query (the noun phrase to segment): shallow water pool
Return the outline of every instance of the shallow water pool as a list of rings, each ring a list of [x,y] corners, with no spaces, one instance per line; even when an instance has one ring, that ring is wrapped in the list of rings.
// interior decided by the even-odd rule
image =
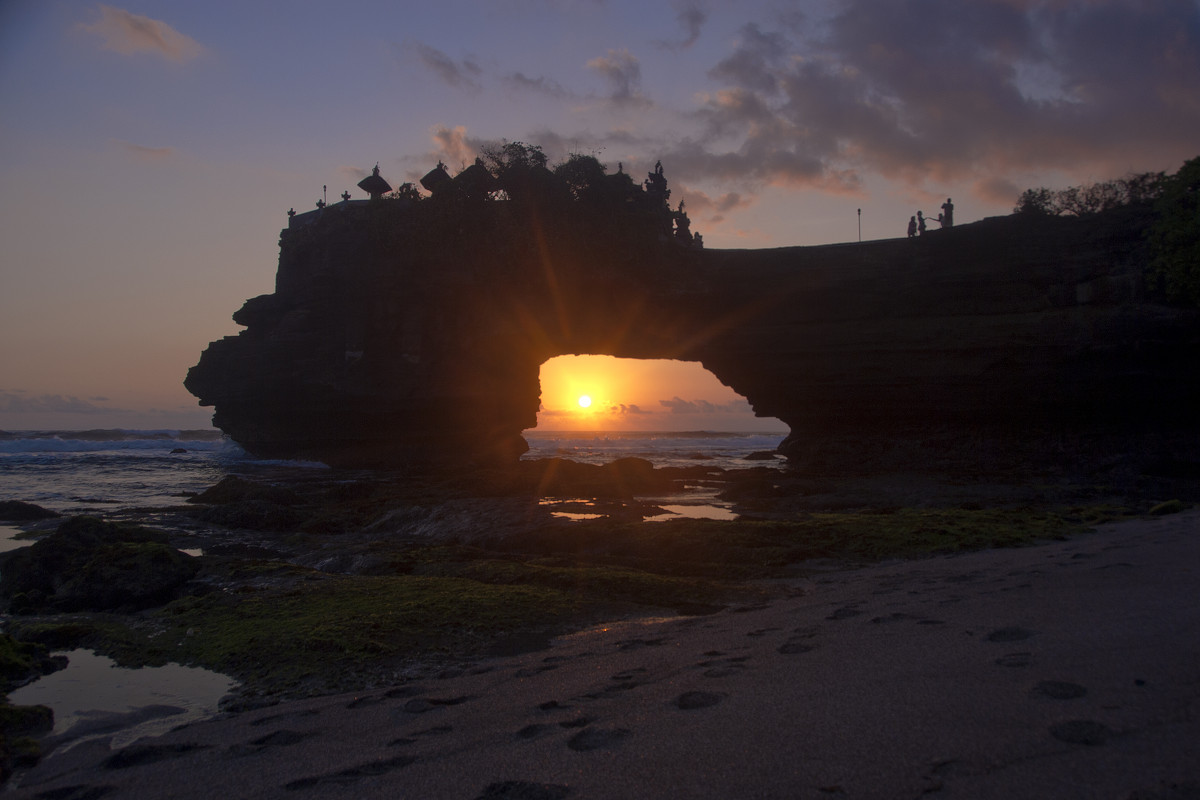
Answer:
[[[86,650],[72,650],[58,655],[67,655],[69,666],[9,693],[11,702],[18,705],[46,705],[54,711],[54,736],[64,735],[72,743],[111,735],[113,748],[125,746],[142,737],[162,734],[182,724],[217,714],[219,701],[237,685],[231,677],[203,669],[172,664],[161,667],[125,668],[117,666],[113,660]]]

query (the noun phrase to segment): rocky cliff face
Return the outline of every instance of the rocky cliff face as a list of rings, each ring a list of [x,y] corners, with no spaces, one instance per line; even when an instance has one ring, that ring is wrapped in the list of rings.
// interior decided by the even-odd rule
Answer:
[[[1149,211],[1130,208],[1088,219],[1012,216],[936,231],[918,239],[752,251],[706,250],[679,245],[658,212],[629,197],[623,210],[534,202],[512,190],[504,202],[470,197],[327,207],[314,222],[283,231],[276,292],[250,300],[233,317],[247,330],[211,344],[186,379],[187,388],[216,410],[213,422],[252,453],[366,467],[509,462],[526,449],[520,431],[535,424],[541,362],[568,353],[696,360],[750,401],[758,415],[780,417],[793,431],[783,448],[796,463],[883,446],[978,454],[986,463],[993,442],[1009,442],[1035,453],[1066,437],[1124,436],[1118,449],[1153,435],[1196,430],[1200,400],[1200,314],[1147,299],[1142,278]]]

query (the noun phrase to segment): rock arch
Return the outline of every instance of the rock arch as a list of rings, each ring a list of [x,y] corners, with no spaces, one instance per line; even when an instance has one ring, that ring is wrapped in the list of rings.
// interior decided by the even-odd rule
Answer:
[[[626,187],[597,199],[575,187],[570,198],[532,187],[551,180],[534,168],[486,198],[465,191],[419,201],[380,200],[323,209],[317,217],[282,231],[275,293],[251,299],[233,316],[246,330],[210,344],[184,382],[203,404],[215,406],[214,423],[252,453],[270,457],[309,458],[352,467],[511,462],[526,448],[520,432],[536,423],[539,365],[552,356],[575,353],[697,361],[750,402],[757,414],[782,419],[793,433],[780,449],[801,465],[839,450],[852,462],[889,441],[914,454],[913,442],[966,456],[981,440],[1022,443],[1023,452],[1042,452],[1047,435],[1155,428],[1195,430],[1194,408],[1200,407],[1200,314],[1147,300],[1141,277],[1149,212],[1131,207],[1094,219],[1003,217],[938,231],[920,239],[760,250],[708,250],[683,245],[671,232],[670,207],[646,204]]]

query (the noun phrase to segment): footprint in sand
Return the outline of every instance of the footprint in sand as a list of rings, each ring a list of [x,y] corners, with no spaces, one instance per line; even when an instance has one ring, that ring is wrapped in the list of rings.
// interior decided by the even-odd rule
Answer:
[[[668,638],[664,637],[649,639],[635,639],[622,641],[617,644],[617,650],[626,651],[638,649],[645,647],[654,647],[661,646],[670,641]]]
[[[248,723],[251,726],[261,726],[280,721],[285,719],[310,717],[319,715],[321,713],[316,709],[307,709],[297,712],[290,712],[266,716]]]
[[[558,723],[559,727],[567,729],[582,728],[590,724],[593,721],[587,717],[579,717],[574,719],[562,721]]]
[[[563,800],[571,793],[567,785],[537,783],[522,781],[507,781],[489,784],[475,800]]]
[[[364,763],[335,772],[322,775],[306,777],[285,784],[283,788],[289,791],[303,790],[320,787],[331,784],[345,785],[357,782],[363,778],[377,776],[402,768],[414,762],[416,758],[409,756],[398,756],[388,759],[382,759]]]
[[[681,710],[688,711],[706,708],[714,706],[721,702],[727,695],[723,693],[700,691],[690,691],[682,694],[673,701],[673,705]]]
[[[1064,742],[1094,746],[1101,745],[1114,735],[1114,731],[1101,723],[1089,720],[1071,720],[1050,726],[1050,733],[1054,738]]]
[[[1016,626],[997,629],[992,631],[985,637],[986,641],[1003,643],[1021,641],[1031,638],[1035,632]]]
[[[573,750],[583,752],[601,749],[611,749],[619,746],[632,734],[630,730],[622,728],[586,728],[568,739],[568,747]]]
[[[271,747],[288,746],[296,744],[315,735],[315,732],[301,732],[283,729],[276,731],[243,744],[237,744],[230,746],[229,751],[232,756],[246,756],[255,754]]]
[[[781,628],[775,627],[767,627],[748,632],[746,635],[753,638],[762,637],[768,633],[781,630]]]
[[[535,724],[525,726],[516,732],[516,737],[523,740],[531,740],[539,738],[552,730],[552,726],[544,724]]]
[[[747,663],[750,659],[749,655],[725,658],[713,659],[698,662],[694,667],[704,670],[703,676],[710,678],[722,678],[737,674],[747,668]],[[720,654],[720,651],[710,651],[704,655]]]
[[[1031,666],[1033,662],[1032,654],[1028,652],[1016,652],[1007,654],[996,659],[995,663],[1000,666],[1018,668]]]
[[[474,699],[474,696],[465,696],[446,698],[415,698],[406,702],[403,708],[405,712],[417,714],[425,713],[439,707],[459,705],[470,700]]]
[[[777,652],[786,655],[791,655],[807,653],[815,649],[816,645],[810,641],[818,635],[819,629],[815,627],[796,628],[792,636],[777,648]]]
[[[100,763],[102,769],[110,770],[123,769],[180,757],[195,751],[209,749],[209,745],[189,744],[185,743],[173,745],[133,745],[123,748]]]
[[[847,619],[861,615],[864,612],[851,606],[847,606],[836,610],[825,618],[834,621]]]
[[[351,710],[381,704],[387,699],[386,695],[379,695],[377,696],[365,696],[355,698],[346,704],[345,708]]]
[[[518,669],[513,673],[515,678],[524,678],[533,677],[539,674],[559,668],[557,664],[543,664],[538,666]]]
[[[1075,683],[1060,681],[1041,681],[1033,690],[1035,694],[1058,700],[1078,699],[1087,695],[1087,688]]]

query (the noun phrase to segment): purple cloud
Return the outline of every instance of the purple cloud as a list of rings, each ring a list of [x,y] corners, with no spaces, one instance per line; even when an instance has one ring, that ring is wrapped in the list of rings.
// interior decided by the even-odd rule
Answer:
[[[126,56],[144,52],[158,55],[172,61],[185,62],[204,53],[204,48],[193,39],[177,31],[167,23],[121,9],[103,5],[99,5],[100,17],[94,23],[77,25],[78,29],[101,38],[103,48]]]

